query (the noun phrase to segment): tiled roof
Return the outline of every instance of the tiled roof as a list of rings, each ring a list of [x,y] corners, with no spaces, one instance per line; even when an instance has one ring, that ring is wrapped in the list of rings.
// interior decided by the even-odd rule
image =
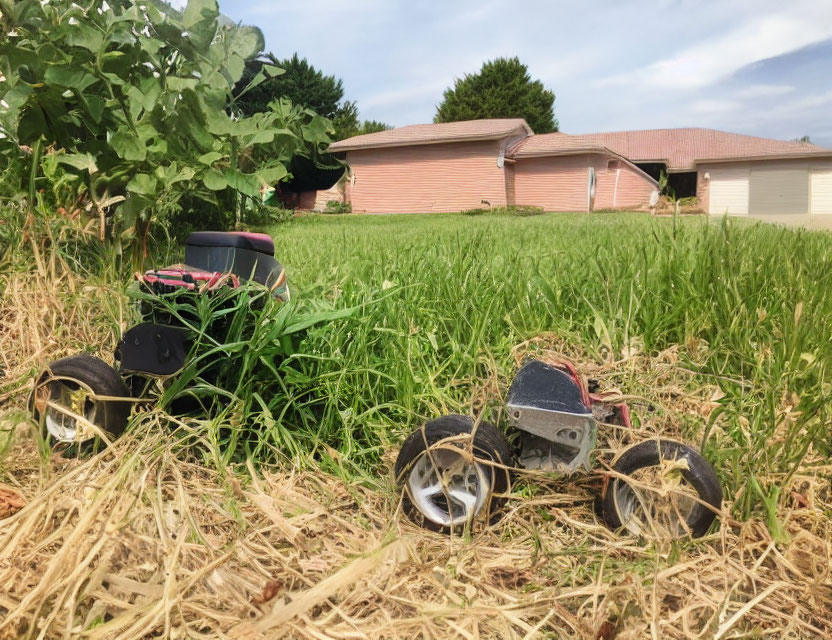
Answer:
[[[711,129],[693,128],[680,128],[573,135],[572,137],[588,142],[601,144],[634,162],[664,162],[671,171],[694,170],[697,162],[705,160],[732,160],[800,155],[831,155],[832,151],[808,143],[790,142],[731,133]]]
[[[486,119],[448,123],[412,125],[375,133],[357,136],[333,143],[329,147],[330,152],[340,152],[367,148],[390,147],[451,142],[500,139],[514,135],[531,135],[532,131],[524,119]]]
[[[587,152],[611,153],[609,149],[602,143],[558,132],[547,134],[536,134],[517,143],[507,153],[508,157],[518,158],[551,155],[566,155]]]

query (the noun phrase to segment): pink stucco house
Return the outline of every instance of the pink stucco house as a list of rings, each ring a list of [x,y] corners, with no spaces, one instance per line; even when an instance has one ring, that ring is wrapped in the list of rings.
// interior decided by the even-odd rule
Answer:
[[[343,140],[330,145],[329,150],[343,158],[351,168],[345,194],[354,212],[391,213],[457,211],[487,206],[518,205],[540,206],[548,211],[587,211],[634,208],[646,205],[658,188],[657,177],[665,171],[678,197],[697,195],[702,208],[711,213],[832,213],[832,151],[806,143],[781,141],[705,129],[672,129],[573,135],[558,133],[535,135],[523,119],[492,119],[439,124],[413,125]]]

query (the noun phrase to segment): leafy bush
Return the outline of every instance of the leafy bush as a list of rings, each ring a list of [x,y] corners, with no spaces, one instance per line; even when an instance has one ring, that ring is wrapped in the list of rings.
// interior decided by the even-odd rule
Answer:
[[[331,200],[327,202],[326,207],[323,212],[329,214],[340,214],[351,213],[351,203],[338,201],[339,200]]]
[[[256,27],[220,25],[217,0],[190,0],[182,14],[157,1],[141,4],[120,0],[86,2],[86,8],[69,0],[0,2],[0,70],[5,78],[0,95],[7,107],[0,114],[0,153],[20,158],[20,144],[48,152],[32,154],[30,164],[43,159],[52,165],[44,196],[61,180],[57,167],[75,177],[63,186],[72,187],[98,221],[99,238],[104,241],[109,224],[111,237],[146,245],[150,224],[179,212],[181,199],[201,200],[218,210],[235,212],[239,221],[247,198],[259,198],[261,187],[287,178],[290,159],[328,141],[329,121],[280,100],[269,111],[244,118],[235,113],[234,102],[250,88],[282,71],[265,64],[247,87],[235,95],[232,90],[242,75],[245,61],[261,52],[264,41]]]
[[[289,221],[295,216],[295,210],[263,204],[252,207],[246,215],[246,222],[250,225],[259,227],[283,223]]]

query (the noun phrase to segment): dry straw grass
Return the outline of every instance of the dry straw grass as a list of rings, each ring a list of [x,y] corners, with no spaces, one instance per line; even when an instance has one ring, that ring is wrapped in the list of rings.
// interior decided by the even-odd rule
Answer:
[[[729,518],[730,495],[718,531],[696,542],[652,543],[610,533],[596,518],[591,507],[597,475],[557,481],[529,473],[517,486],[503,522],[454,539],[421,530],[400,517],[398,495],[384,478],[373,488],[350,485],[325,474],[280,469],[212,470],[188,457],[159,412],[141,415],[131,433],[94,458],[79,461],[40,456],[28,426],[17,426],[15,443],[0,467],[0,496],[16,495],[24,507],[10,506],[0,524],[0,638],[576,638],[581,640],[707,638],[826,638],[832,636],[832,553],[830,464],[811,459],[784,490],[789,498],[779,513],[791,540],[775,545],[762,521],[739,523]],[[607,390],[621,388],[644,390],[627,399],[646,416],[649,403],[659,408],[634,434],[604,428],[599,457],[603,464],[626,442],[649,435],[678,436],[686,415],[706,416],[714,406],[715,388],[691,385],[691,375],[678,366],[675,349],[651,358],[634,352],[622,361],[598,364],[549,335],[517,347],[518,362],[528,352],[552,360],[568,356]],[[9,373],[21,373],[62,351],[40,338],[71,321],[72,307],[52,309],[12,285],[5,293],[19,305],[17,315],[6,315],[0,335]],[[495,378],[484,383],[490,393],[504,389],[505,381]],[[200,426],[193,421],[176,433],[194,433]]]

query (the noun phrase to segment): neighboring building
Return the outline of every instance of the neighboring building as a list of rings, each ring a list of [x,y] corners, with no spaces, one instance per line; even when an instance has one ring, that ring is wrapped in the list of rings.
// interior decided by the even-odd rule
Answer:
[[[589,211],[622,208],[636,208],[648,204],[652,193],[657,190],[657,181],[623,157],[601,144],[560,133],[532,135],[513,147],[509,154],[513,163],[506,166],[508,183],[513,181],[514,201],[509,204],[539,206],[548,211]]]
[[[661,170],[667,172],[670,185],[679,197],[696,195],[702,208],[712,214],[752,214],[832,213],[832,151],[807,143],[782,141],[698,128],[684,128],[579,135],[574,137],[604,145],[627,158],[656,178]]]
[[[430,125],[416,125],[358,136],[334,143],[328,148],[331,153],[346,152],[346,161],[352,171],[347,193],[354,212],[385,212],[389,213],[455,211],[481,207],[484,200],[495,206],[506,204],[506,185],[502,159],[507,147],[531,135],[531,130],[523,119],[494,119]]]
[[[535,135],[522,119],[500,119],[409,126],[348,139],[331,144],[329,150],[344,157],[352,172],[345,192],[354,212],[419,212],[452,211],[510,204],[539,206],[549,211],[587,211],[622,208],[635,208],[647,205],[658,186],[657,177],[665,171],[678,197],[697,195],[702,208],[711,213],[832,213],[832,152],[810,144],[772,140],[705,129],[673,129],[574,135],[559,133]]]

